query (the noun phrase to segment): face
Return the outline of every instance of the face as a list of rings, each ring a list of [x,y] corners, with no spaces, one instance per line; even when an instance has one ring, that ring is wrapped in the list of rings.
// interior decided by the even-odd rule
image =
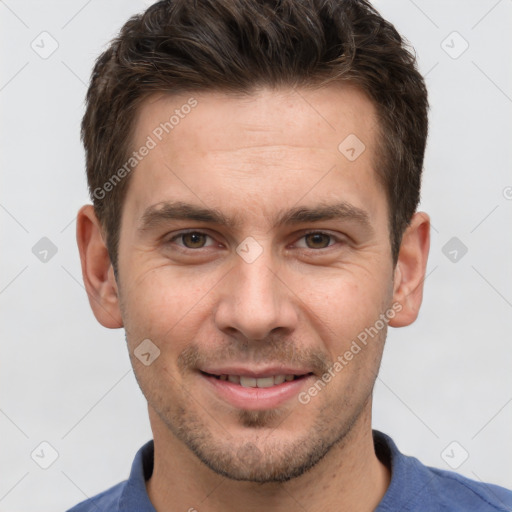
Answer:
[[[262,90],[244,98],[212,93],[152,97],[144,104],[137,119],[134,148],[147,144],[149,135],[155,143],[133,172],[122,212],[117,281],[121,313],[135,374],[149,405],[153,427],[164,427],[171,439],[188,447],[209,468],[232,479],[259,481],[283,481],[303,473],[369,418],[372,391],[385,339],[395,291],[388,224],[388,208],[384,191],[375,174],[376,114],[373,105],[360,91],[347,86],[331,86],[316,90]],[[177,109],[180,113],[166,133],[162,126]]]

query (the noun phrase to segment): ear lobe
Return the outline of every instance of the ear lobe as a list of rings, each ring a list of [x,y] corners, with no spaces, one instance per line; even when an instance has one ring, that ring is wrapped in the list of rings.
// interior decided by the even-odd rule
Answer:
[[[422,301],[423,293],[423,288],[430,245],[430,218],[425,212],[416,212],[403,236],[394,276],[394,288],[393,301],[398,303],[403,307],[388,324],[393,327],[402,327],[412,324],[417,318]]]
[[[79,250],[84,284],[86,289],[91,307],[95,316],[99,323],[108,328],[118,328],[123,327],[119,304],[117,285],[109,255],[103,239],[101,225],[97,218],[92,205],[85,205],[79,211],[77,217],[77,242]]]

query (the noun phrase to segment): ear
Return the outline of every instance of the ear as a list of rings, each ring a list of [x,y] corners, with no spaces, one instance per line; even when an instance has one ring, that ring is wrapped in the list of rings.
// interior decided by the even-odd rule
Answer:
[[[425,212],[417,212],[413,216],[409,225],[403,235],[397,262],[394,273],[393,303],[398,303],[403,307],[388,324],[393,327],[403,327],[411,324],[416,320],[422,302],[424,281],[426,272],[426,267],[430,245],[430,218]]]
[[[103,238],[101,225],[97,218],[92,205],[85,205],[79,211],[77,217],[77,242],[79,250],[84,284],[86,289],[91,307],[95,316],[99,323],[108,328],[119,328],[123,326],[119,304],[118,289],[109,255]]]

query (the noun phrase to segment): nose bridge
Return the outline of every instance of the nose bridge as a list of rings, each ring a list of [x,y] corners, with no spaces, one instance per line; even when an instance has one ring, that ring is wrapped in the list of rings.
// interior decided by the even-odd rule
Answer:
[[[263,339],[277,328],[292,329],[296,319],[296,314],[287,289],[276,276],[275,262],[270,248],[265,248],[255,259],[244,259],[243,255],[238,256],[234,267],[229,276],[216,315],[217,324],[220,329],[233,331],[235,329],[248,339]]]
[[[239,264],[237,271],[240,284],[240,290],[239,299],[242,305],[250,308],[265,305],[267,311],[275,310],[278,303],[278,297],[275,296],[278,294],[275,272],[272,271],[272,263],[271,258],[266,258],[260,257],[259,259],[251,263],[244,262]]]

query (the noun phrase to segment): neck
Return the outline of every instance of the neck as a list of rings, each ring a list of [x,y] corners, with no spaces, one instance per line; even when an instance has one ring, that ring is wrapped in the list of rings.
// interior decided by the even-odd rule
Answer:
[[[147,492],[157,512],[194,511],[222,512],[241,510],[248,512],[265,510],[279,512],[297,508],[313,512],[320,511],[326,512],[335,511],[365,512],[373,511],[384,496],[390,481],[390,471],[378,459],[375,454],[371,426],[371,408],[361,415],[349,433],[316,465],[304,474],[285,483],[257,483],[231,480],[217,474],[208,468],[171,433],[154,412],[149,410],[154,437],[155,452],[153,473],[147,484]]]

